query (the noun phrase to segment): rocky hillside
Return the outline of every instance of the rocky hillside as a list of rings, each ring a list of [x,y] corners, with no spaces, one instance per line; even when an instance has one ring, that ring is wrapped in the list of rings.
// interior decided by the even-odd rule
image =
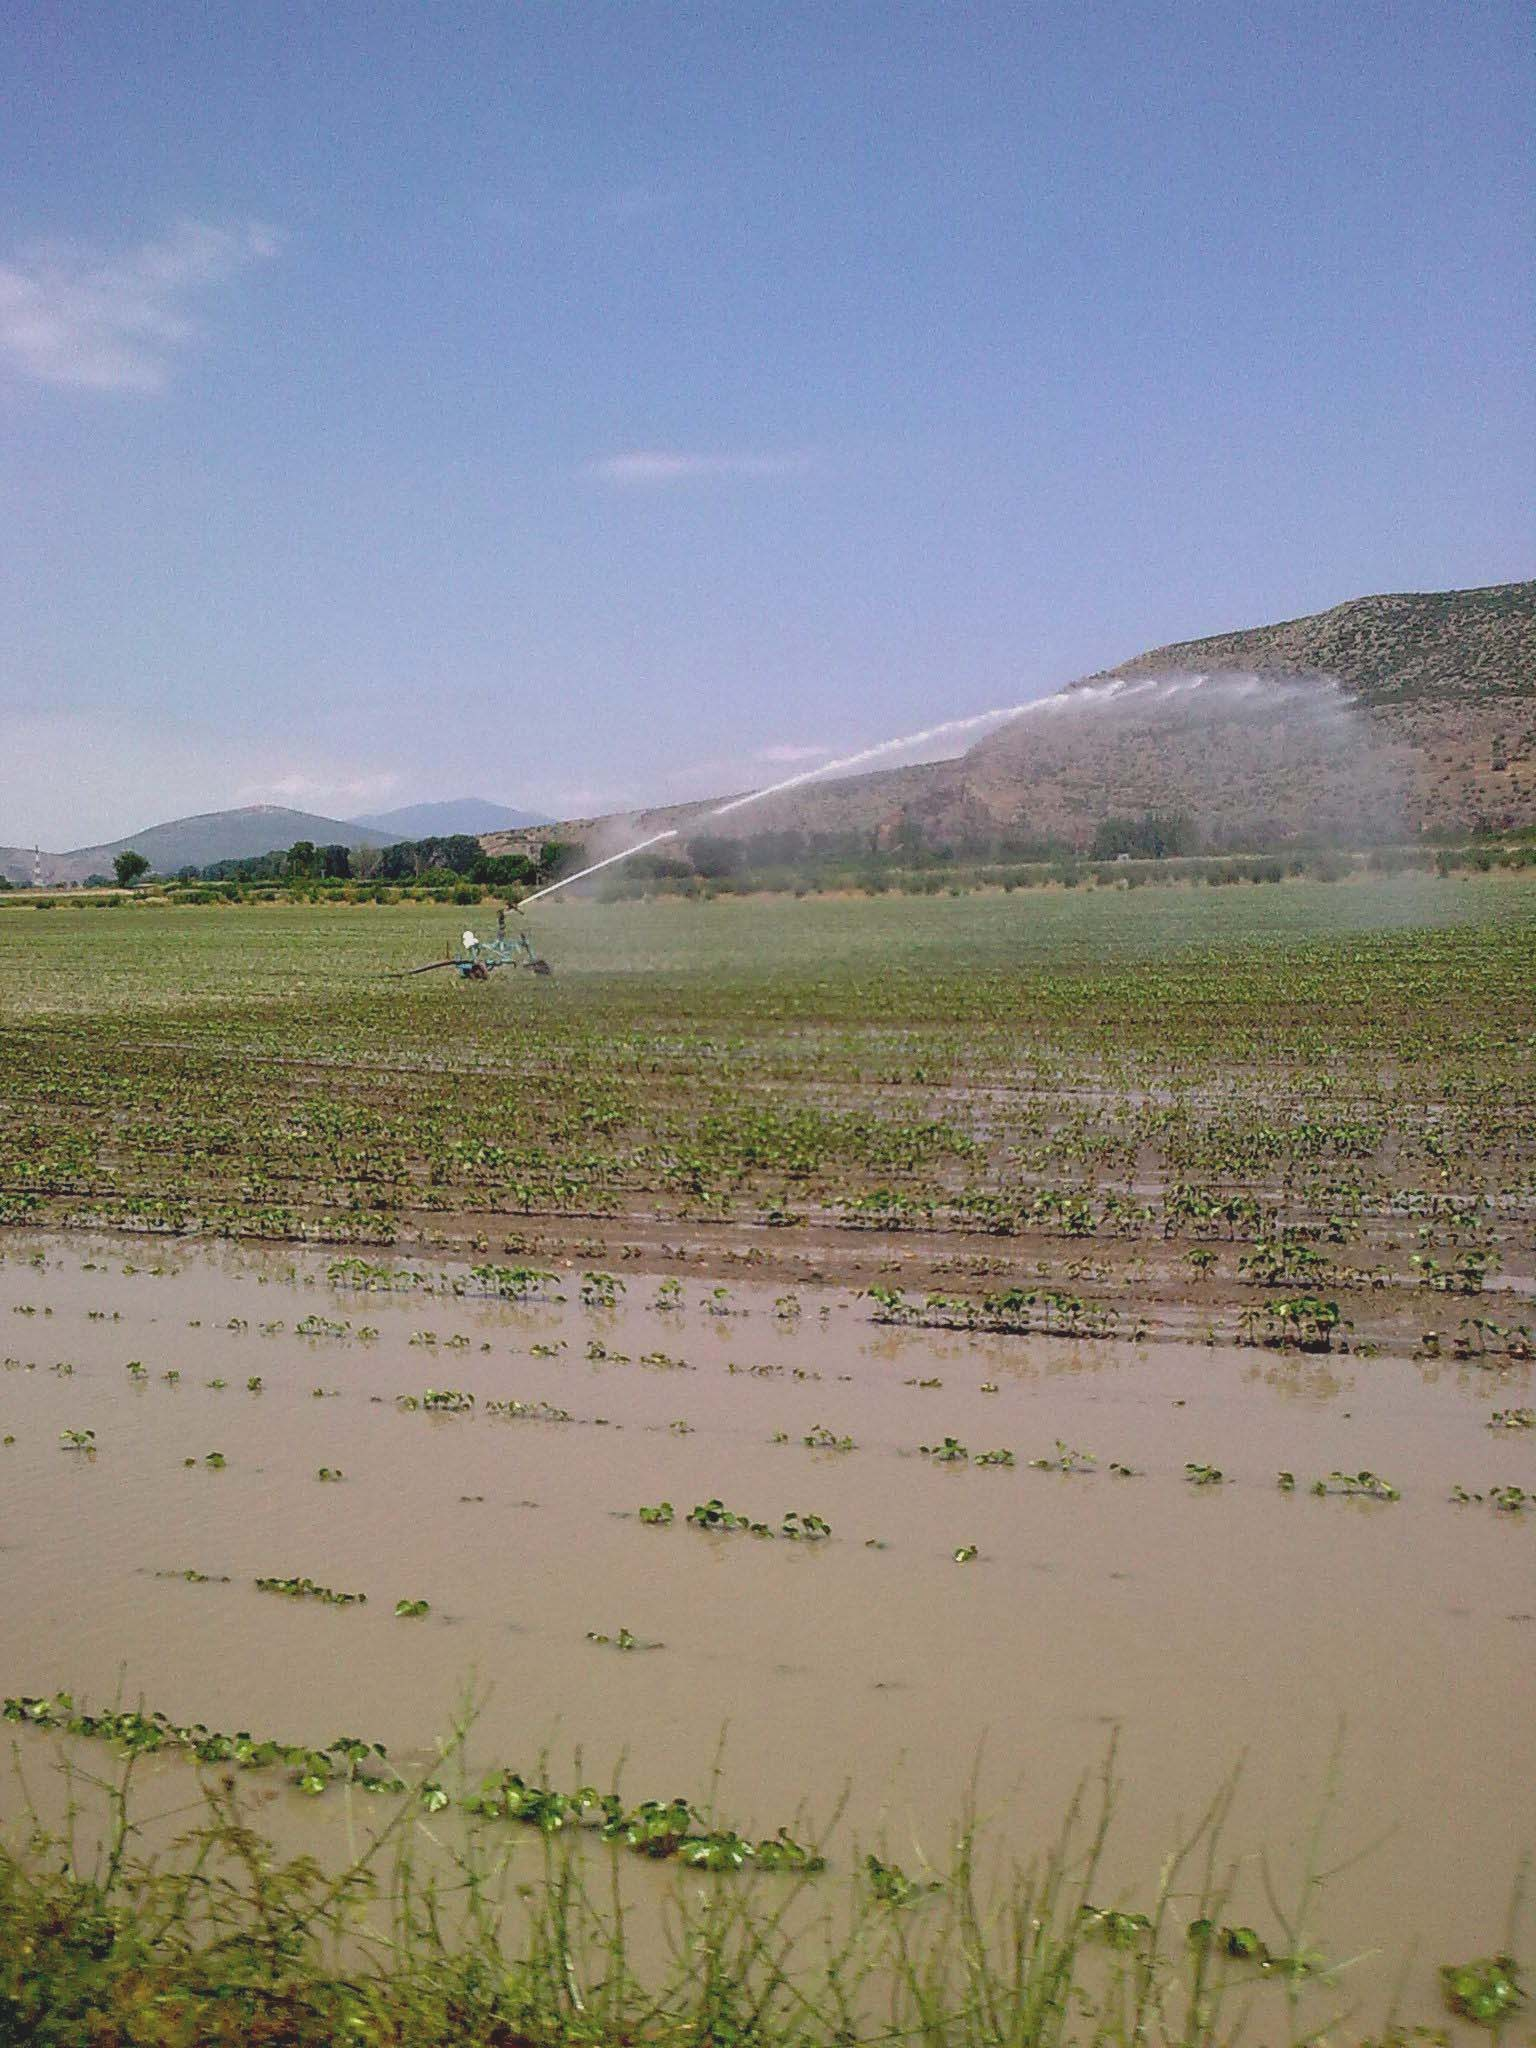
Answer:
[[[1219,670],[1327,674],[1343,685],[1356,703],[1373,708],[1531,698],[1536,691],[1536,581],[1463,591],[1394,594],[1351,600],[1316,615],[1153,649],[1105,673],[1115,677]]]
[[[957,760],[810,785],[734,815],[715,830],[859,833],[888,844],[915,833],[937,842],[1055,839],[1086,847],[1104,817],[1156,810],[1187,812],[1212,846],[1269,845],[1319,835],[1346,839],[1411,836],[1436,827],[1508,829],[1536,825],[1536,581],[1465,591],[1360,598],[1308,617],[1161,647],[1069,686],[993,732]],[[601,851],[673,824],[686,830],[706,805],[570,822],[559,830]],[[486,841],[499,848],[521,842],[518,834]]]

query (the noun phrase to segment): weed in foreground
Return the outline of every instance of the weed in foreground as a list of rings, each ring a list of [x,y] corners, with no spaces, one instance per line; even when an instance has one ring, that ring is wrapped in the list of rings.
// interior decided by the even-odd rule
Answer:
[[[975,1823],[962,1821],[945,1865],[914,1876],[872,1849],[836,1880],[808,1853],[747,1865],[728,1836],[705,1834],[674,1878],[620,1868],[620,1846],[667,1856],[689,1809],[647,1802],[605,1849],[542,1817],[520,1853],[497,1825],[536,1791],[514,1779],[496,1797],[458,1803],[440,1779],[461,1768],[467,1724],[364,1848],[333,1873],[309,1853],[285,1859],[254,1825],[228,1768],[207,1777],[192,1823],[167,1850],[148,1850],[132,1760],[110,1781],[65,1766],[67,1826],[51,1833],[37,1819],[0,1847],[0,2040],[53,2048],[330,2048],[343,2041],[403,2048],[632,2048],[632,2044],[717,2044],[731,2048],[851,2048],[914,2041],[928,2048],[1129,2048],[1151,2041],[1201,2048],[1238,2038],[1361,2041],[1364,2031],[1309,1930],[1324,1884],[1315,1829],[1293,1908],[1274,1897],[1267,1932],[1235,1921],[1222,1841],[1233,1785],[1224,1786],[1139,1905],[1103,1903],[1104,1857],[1117,1794],[1112,1755],[1035,1858],[983,1886]],[[1507,1948],[1440,1971],[1446,2011],[1498,2032],[1523,2006],[1520,1966]],[[1392,2020],[1375,2042],[1444,2039],[1440,2029]]]

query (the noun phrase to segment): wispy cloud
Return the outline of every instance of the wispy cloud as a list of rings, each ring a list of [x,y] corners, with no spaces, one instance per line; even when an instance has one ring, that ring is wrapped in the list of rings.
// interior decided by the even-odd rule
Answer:
[[[731,477],[777,477],[801,473],[810,468],[812,459],[807,452],[708,452],[658,449],[623,452],[587,462],[584,473],[612,483],[643,486],[670,485],[692,481]]]
[[[296,771],[282,774],[265,781],[246,785],[240,792],[241,803],[273,803],[295,808],[317,810],[323,815],[345,815],[352,809],[372,806],[395,794],[401,786],[401,777],[393,771],[348,775]]]
[[[22,374],[42,382],[105,391],[155,392],[165,385],[174,357],[198,332],[188,308],[196,293],[276,255],[281,240],[275,231],[252,221],[231,227],[185,219],[162,237],[113,254],[73,241],[31,245],[0,266],[0,355]]]

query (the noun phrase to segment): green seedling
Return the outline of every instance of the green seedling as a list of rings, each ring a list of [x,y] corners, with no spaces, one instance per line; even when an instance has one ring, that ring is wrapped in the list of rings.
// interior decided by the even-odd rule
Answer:
[[[315,1600],[328,1605],[342,1606],[366,1604],[367,1595],[356,1592],[340,1592],[319,1584],[308,1577],[290,1577],[268,1576],[255,1579],[254,1584],[258,1590],[297,1599]]]
[[[393,1612],[396,1618],[420,1618],[426,1615],[430,1610],[428,1601],[424,1599],[401,1598],[396,1601]]]
[[[829,1538],[832,1532],[830,1524],[817,1513],[786,1511],[778,1533],[781,1537],[790,1540],[816,1541]]]
[[[1367,1469],[1354,1474],[1335,1471],[1329,1474],[1327,1480],[1317,1480],[1311,1489],[1313,1494],[1319,1496],[1336,1493],[1349,1497],[1374,1499],[1380,1501],[1398,1501],[1401,1497],[1400,1490],[1378,1475]]]
[[[1216,1486],[1225,1483],[1225,1476],[1221,1469],[1210,1464],[1194,1462],[1185,1462],[1185,1477],[1191,1484],[1202,1487]]]
[[[952,1552],[953,1560],[957,1563],[964,1563],[973,1561],[979,1557],[979,1546],[973,1543],[958,1547]]]
[[[942,1880],[920,1880],[909,1878],[899,1865],[885,1862],[873,1854],[866,1854],[863,1864],[863,1874],[870,1893],[880,1904],[897,1909],[910,1907],[943,1888]]]
[[[96,1447],[95,1431],[88,1429],[71,1428],[60,1432],[61,1448],[93,1453]]]
[[[1112,1948],[1124,1950],[1136,1947],[1152,1932],[1152,1923],[1145,1914],[1128,1912],[1117,1909],[1101,1909],[1084,1902],[1080,1912],[1085,1932],[1105,1942]]]
[[[638,1518],[643,1524],[651,1526],[668,1526],[675,1520],[675,1512],[672,1504],[667,1500],[656,1505],[639,1507]]]
[[[1536,1507],[1536,1492],[1528,1492],[1515,1484],[1490,1487],[1486,1493],[1471,1491],[1456,1483],[1451,1490],[1450,1499],[1457,1504],[1480,1504],[1486,1501],[1497,1509],[1509,1513],[1520,1513]]]
[[[1187,1938],[1190,1946],[1199,1950],[1211,1950],[1231,1960],[1252,1962],[1262,1966],[1270,1962],[1270,1950],[1255,1929],[1245,1925],[1235,1927],[1203,1918],[1191,1922],[1187,1930]]]
[[[1057,1439],[1055,1443],[1055,1456],[1030,1459],[1029,1464],[1032,1469],[1059,1471],[1063,1473],[1073,1473],[1091,1471],[1097,1464],[1096,1455],[1067,1445],[1063,1440]]]
[[[1509,1955],[1499,1954],[1463,1964],[1441,1966],[1440,1975],[1445,2002],[1453,2014],[1479,2025],[1496,2029],[1523,2007],[1525,2000],[1519,1965]]]
[[[923,1445],[919,1447],[920,1454],[940,1463],[957,1463],[969,1461],[969,1450],[952,1436],[946,1436],[939,1445]]]
[[[586,1631],[586,1640],[596,1645],[612,1647],[620,1651],[655,1650],[665,1647],[659,1642],[646,1642],[637,1637],[626,1627],[621,1627],[614,1635],[593,1631]]]
[[[851,1435],[838,1436],[828,1427],[817,1424],[801,1439],[805,1447],[840,1452],[851,1452],[857,1447]]]
[[[341,1482],[346,1476],[340,1468],[332,1468],[328,1466],[321,1466],[317,1472],[317,1479],[322,1482]]]

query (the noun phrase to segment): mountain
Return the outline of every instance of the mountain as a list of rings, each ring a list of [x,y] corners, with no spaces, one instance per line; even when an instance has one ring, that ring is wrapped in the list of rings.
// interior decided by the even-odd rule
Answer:
[[[1389,594],[1355,599],[1314,615],[1162,646],[1071,684],[1000,726],[957,759],[806,785],[706,826],[706,804],[564,823],[558,832],[601,853],[666,827],[746,836],[780,829],[858,835],[882,845],[917,835],[930,843],[971,844],[1056,840],[1086,849],[1104,818],[1156,810],[1187,813],[1211,846],[1273,845],[1290,839],[1398,837],[1437,828],[1506,830],[1536,825],[1536,581],[1461,591]]]
[[[1062,819],[1080,838],[1094,811],[1187,810],[1217,841],[1270,840],[1313,834],[1350,838],[1417,834],[1437,828],[1507,830],[1536,825],[1536,581],[1462,591],[1387,594],[1348,601],[1319,614],[1156,648],[1067,689],[1056,702],[1081,708],[1058,722],[1015,721],[982,741],[966,759],[965,788],[995,811],[1017,806]]]
[[[473,797],[439,802],[420,803],[357,818],[354,823],[389,834],[394,841],[464,834],[474,835],[536,826],[548,822],[541,814],[516,810],[488,800]]]
[[[392,835],[348,822],[278,806],[259,805],[166,821],[112,842],[41,857],[45,881],[53,883],[81,882],[90,874],[111,875],[114,855],[132,848],[145,856],[155,873],[174,874],[184,866],[203,866],[219,860],[249,858],[307,839],[315,843],[382,846],[391,842]],[[0,867],[12,880],[30,882],[32,870],[31,850],[0,848]]]
[[[1389,594],[1348,601],[1316,615],[1156,648],[1104,673],[1108,676],[1219,670],[1325,673],[1343,684],[1356,703],[1369,707],[1530,699],[1536,688],[1536,580],[1461,591]]]
[[[661,829],[751,836],[771,829],[853,834],[887,846],[910,836],[953,845],[1053,839],[1086,848],[1104,818],[1153,810],[1186,812],[1210,846],[1270,844],[1319,835],[1349,839],[1447,830],[1536,828],[1536,581],[1466,590],[1365,596],[1304,617],[1160,646],[1067,686],[999,727],[957,759],[805,785],[706,825],[708,802],[563,822],[551,830],[603,854]],[[269,851],[299,839],[373,845],[450,830],[475,830],[491,851],[522,850],[546,837],[521,814],[467,798],[455,804],[413,806],[350,823],[264,805],[169,822],[109,844],[44,858],[45,876],[62,881],[110,871],[114,853],[133,846],[161,872]],[[0,871],[23,885],[32,877],[31,850],[0,847]],[[517,824],[465,824],[488,813]]]

